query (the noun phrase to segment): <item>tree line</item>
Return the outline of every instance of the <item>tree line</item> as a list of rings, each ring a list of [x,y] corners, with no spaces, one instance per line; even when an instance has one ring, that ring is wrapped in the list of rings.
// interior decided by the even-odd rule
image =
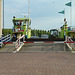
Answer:
[[[5,37],[7,34],[12,34],[12,29],[2,29],[2,33]]]
[[[33,29],[31,31],[31,36],[37,36],[41,37],[41,35],[45,34],[50,35],[50,30],[46,31],[47,30],[39,30],[35,29],[37,30]]]
[[[41,37],[41,35],[45,34],[50,35],[50,30],[46,31],[47,30],[41,30],[37,29],[39,30],[35,29],[31,29],[31,36],[37,36]],[[2,29],[2,33],[5,37],[7,34],[12,34],[12,29]]]

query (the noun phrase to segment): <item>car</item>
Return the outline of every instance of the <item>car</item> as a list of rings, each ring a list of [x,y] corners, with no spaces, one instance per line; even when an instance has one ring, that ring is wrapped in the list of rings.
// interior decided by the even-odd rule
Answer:
[[[37,39],[41,37],[35,36],[31,36],[31,39]]]
[[[50,37],[48,35],[44,34],[40,36],[42,37],[40,38],[44,39],[48,39]]]

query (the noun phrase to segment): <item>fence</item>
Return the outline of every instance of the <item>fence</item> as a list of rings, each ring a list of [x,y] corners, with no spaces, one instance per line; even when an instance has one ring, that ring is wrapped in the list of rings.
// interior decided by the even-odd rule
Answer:
[[[3,35],[1,35],[0,42],[0,48],[4,45],[3,42],[9,42],[11,39],[11,35],[10,34],[5,36]]]

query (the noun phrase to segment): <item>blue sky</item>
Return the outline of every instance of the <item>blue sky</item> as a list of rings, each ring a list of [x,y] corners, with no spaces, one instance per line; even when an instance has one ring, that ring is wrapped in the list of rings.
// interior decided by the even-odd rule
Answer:
[[[61,11],[65,8],[66,13],[65,16],[66,17],[68,22],[68,26],[70,26],[70,7],[64,5],[69,2],[71,1],[69,0],[30,0],[30,16],[32,20],[31,29],[36,29],[49,30],[54,28],[58,28],[57,29],[61,27],[62,26],[64,22],[63,23],[64,15],[62,14],[57,13]],[[18,18],[22,18],[25,17],[21,14],[27,14],[28,12],[28,0],[4,0],[5,2],[5,11],[4,9],[5,13],[5,25],[4,23],[5,28],[11,28],[13,27],[12,18],[14,15]],[[72,0],[72,11],[73,9],[72,14],[72,24],[73,26],[75,25],[74,21],[75,17],[74,13],[75,15],[75,0]]]

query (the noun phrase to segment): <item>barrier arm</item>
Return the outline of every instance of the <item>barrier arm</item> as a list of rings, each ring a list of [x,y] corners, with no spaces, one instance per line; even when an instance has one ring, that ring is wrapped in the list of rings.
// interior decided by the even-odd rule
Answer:
[[[16,51],[20,51],[20,50],[24,44],[25,43],[23,43],[25,39],[25,35],[21,36],[18,40],[17,39],[15,45]],[[23,42],[20,42],[21,39],[23,39]]]
[[[75,45],[74,43],[75,43],[70,37],[66,36],[66,41],[63,43],[67,43],[65,44],[70,48],[68,49],[73,50]]]

